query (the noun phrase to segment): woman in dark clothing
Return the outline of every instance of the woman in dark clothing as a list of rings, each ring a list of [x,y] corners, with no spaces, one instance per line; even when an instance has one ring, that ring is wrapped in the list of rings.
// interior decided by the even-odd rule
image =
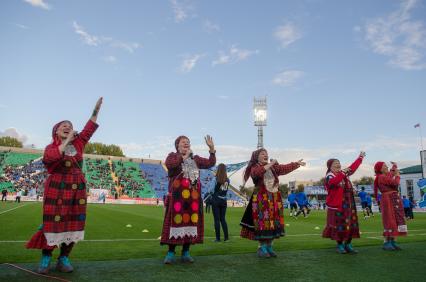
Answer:
[[[227,205],[227,198],[226,198],[229,185],[229,180],[227,177],[226,166],[222,163],[218,165],[216,176],[216,183],[213,196],[212,207],[214,219],[216,238],[215,242],[220,242],[220,226],[221,224],[224,234],[224,241],[229,240],[227,223],[226,222],[225,217]]]

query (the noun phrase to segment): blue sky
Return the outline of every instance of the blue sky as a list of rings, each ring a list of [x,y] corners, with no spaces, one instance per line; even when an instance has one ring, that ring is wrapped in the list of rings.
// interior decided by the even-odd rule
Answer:
[[[16,135],[26,143],[42,148],[50,141],[50,130],[54,123],[63,119],[71,119],[79,130],[88,118],[98,97],[104,96],[104,104],[99,117],[100,127],[92,141],[120,144],[128,156],[162,159],[172,150],[174,137],[183,134],[190,136],[196,153],[204,154],[207,149],[201,137],[210,133],[216,141],[219,161],[234,162],[247,160],[257,143],[257,129],[253,126],[252,97],[268,95],[268,125],[265,129],[265,145],[271,156],[283,162],[305,158],[309,165],[286,179],[315,179],[323,175],[325,161],[331,157],[338,157],[346,164],[356,157],[358,150],[367,150],[366,163],[358,174],[372,174],[371,166],[376,160],[399,161],[402,166],[419,163],[419,135],[413,124],[420,123],[426,127],[426,4],[422,1],[369,1],[325,1],[318,0],[290,1],[95,1],[8,0],[0,2],[0,135]]]

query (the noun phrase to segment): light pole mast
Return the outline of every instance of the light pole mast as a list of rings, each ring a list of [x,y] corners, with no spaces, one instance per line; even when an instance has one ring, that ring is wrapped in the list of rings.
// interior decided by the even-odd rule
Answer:
[[[263,127],[267,125],[267,102],[266,97],[262,97],[264,98],[254,98],[253,110],[254,112],[254,124],[258,129],[258,140],[257,149],[262,148],[264,147],[263,140]]]

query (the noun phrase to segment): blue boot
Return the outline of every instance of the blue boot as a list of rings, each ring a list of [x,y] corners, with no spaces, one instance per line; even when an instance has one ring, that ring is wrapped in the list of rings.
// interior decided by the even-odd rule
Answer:
[[[354,249],[351,243],[347,243],[346,245],[345,243],[345,249],[347,253],[352,254],[356,254],[359,252],[355,250]]]
[[[398,251],[402,250],[403,249],[399,247],[394,240],[391,240],[390,242],[394,249]]]
[[[336,251],[337,253],[342,254],[346,254],[347,252],[345,248],[345,246],[342,242],[342,244],[337,244]]]
[[[60,256],[58,259],[57,266],[56,264],[56,269],[61,272],[68,273],[73,272],[73,268],[68,257],[66,256]]]
[[[175,253],[171,251],[168,251],[168,252],[164,260],[164,264],[173,264],[175,261]]]
[[[382,250],[389,251],[394,251],[396,250],[392,244],[391,241],[388,241],[384,243],[382,248],[384,249]]]
[[[47,274],[48,274],[50,268],[51,256],[43,255],[42,256],[39,267],[38,266],[37,273],[46,275]]]
[[[277,257],[277,254],[273,251],[272,246],[270,243],[266,248],[268,253],[269,253],[270,257]]]
[[[194,260],[190,255],[189,251],[184,251],[182,254],[181,261],[185,263],[193,263],[194,261]]]
[[[257,255],[258,253],[258,257],[265,258],[270,258],[271,256],[268,251],[266,244],[262,244],[260,248],[258,248]]]

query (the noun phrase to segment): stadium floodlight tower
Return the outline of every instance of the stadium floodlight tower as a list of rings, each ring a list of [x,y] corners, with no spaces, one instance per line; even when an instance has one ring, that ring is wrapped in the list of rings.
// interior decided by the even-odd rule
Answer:
[[[258,127],[258,141],[257,148],[263,148],[263,127],[267,125],[267,102],[266,97],[262,97],[264,98],[254,98],[254,103],[253,107],[254,113],[254,125]]]

